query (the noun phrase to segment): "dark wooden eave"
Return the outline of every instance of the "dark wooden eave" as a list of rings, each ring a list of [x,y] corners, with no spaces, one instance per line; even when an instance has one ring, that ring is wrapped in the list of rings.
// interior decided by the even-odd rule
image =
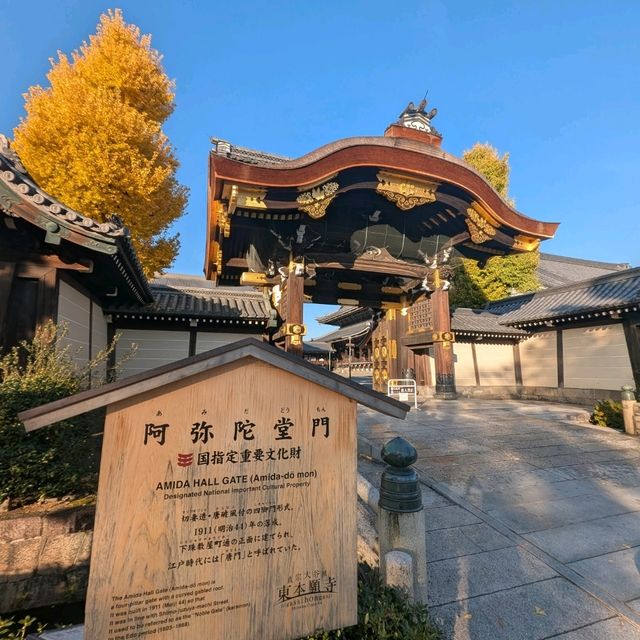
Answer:
[[[152,301],[150,290],[126,228],[117,219],[107,222],[98,222],[66,206],[41,188],[28,173],[4,136],[0,135],[0,226],[7,252],[13,249],[20,251],[20,246],[13,247],[13,235],[17,241],[20,234],[30,236],[33,245],[42,255],[59,256],[63,262],[89,265],[82,278],[94,282],[97,288],[104,290],[105,294],[121,300],[130,300],[140,304]]]

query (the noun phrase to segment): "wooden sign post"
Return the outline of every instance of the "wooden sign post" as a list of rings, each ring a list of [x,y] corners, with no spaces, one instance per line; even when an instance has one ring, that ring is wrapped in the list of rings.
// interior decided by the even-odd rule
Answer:
[[[207,638],[213,640],[287,640],[357,622],[356,489],[356,402],[402,418],[409,407],[361,388],[258,341],[250,339],[21,414],[27,428],[34,428],[106,404],[107,410],[86,610],[85,639],[103,640]]]

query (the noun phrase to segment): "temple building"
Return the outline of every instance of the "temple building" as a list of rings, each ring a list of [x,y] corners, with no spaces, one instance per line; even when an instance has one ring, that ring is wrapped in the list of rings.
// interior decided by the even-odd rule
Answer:
[[[269,306],[262,293],[240,287],[220,288],[201,277],[169,275],[148,282],[143,273],[126,229],[117,218],[102,224],[65,206],[39,187],[25,169],[4,136],[0,136],[0,351],[34,335],[36,326],[50,320],[65,325],[67,333],[65,340],[77,365],[81,368],[111,341],[115,334],[120,334],[115,356],[119,357],[135,349],[133,356],[122,364],[121,376],[137,373],[253,334],[261,336],[270,318]]]

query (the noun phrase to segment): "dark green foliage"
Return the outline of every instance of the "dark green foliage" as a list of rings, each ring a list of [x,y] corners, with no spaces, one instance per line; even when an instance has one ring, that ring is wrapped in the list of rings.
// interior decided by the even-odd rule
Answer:
[[[344,629],[327,632],[320,632],[308,638],[308,640],[434,640],[441,640],[442,635],[430,620],[425,606],[410,603],[405,595],[395,589],[383,586],[378,572],[361,563],[359,567],[358,586],[358,624]]]
[[[11,507],[29,504],[44,498],[56,498],[71,495],[85,495],[95,492],[97,476],[97,453],[98,439],[91,434],[101,429],[101,421],[88,414],[28,434],[16,416],[20,411],[68,396],[81,390],[86,386],[87,377],[77,374],[67,350],[60,344],[65,335],[50,324],[39,329],[33,342],[23,343],[0,359],[0,502],[9,499]]]
[[[13,618],[0,618],[0,639],[5,640],[24,640],[29,633],[36,633],[41,634],[44,630],[44,626],[31,616],[28,615],[17,621]]]
[[[624,422],[622,408],[622,403],[607,399],[599,401],[595,405],[594,410],[590,418],[590,422],[600,426],[623,430],[624,428]]]

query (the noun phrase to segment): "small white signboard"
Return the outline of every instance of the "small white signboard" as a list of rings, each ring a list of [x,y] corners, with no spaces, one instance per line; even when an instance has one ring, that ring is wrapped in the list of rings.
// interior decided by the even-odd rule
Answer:
[[[397,399],[404,402],[413,402],[414,408],[418,409],[417,388],[416,381],[412,379],[389,379],[387,383],[387,396]]]

